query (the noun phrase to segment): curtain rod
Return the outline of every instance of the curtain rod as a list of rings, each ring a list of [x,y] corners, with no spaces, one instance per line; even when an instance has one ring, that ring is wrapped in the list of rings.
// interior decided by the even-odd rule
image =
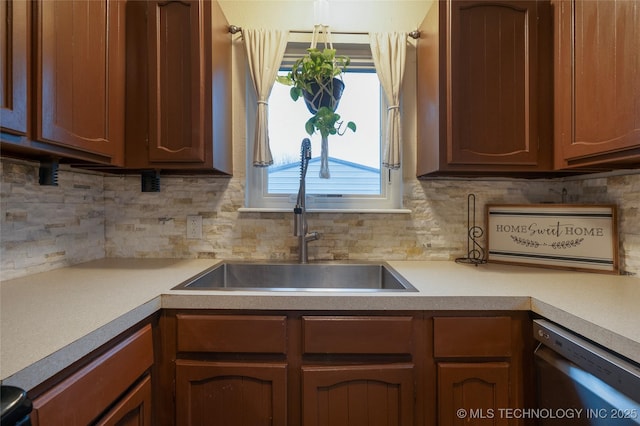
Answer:
[[[336,31],[332,31],[332,34],[351,35],[368,35],[368,32],[350,32]],[[229,25],[228,29],[231,34],[235,34],[239,32],[242,33],[242,28],[234,25]],[[415,30],[408,33],[409,37],[416,39],[420,39],[420,30]],[[290,30],[289,33],[311,34],[313,31],[303,30]]]

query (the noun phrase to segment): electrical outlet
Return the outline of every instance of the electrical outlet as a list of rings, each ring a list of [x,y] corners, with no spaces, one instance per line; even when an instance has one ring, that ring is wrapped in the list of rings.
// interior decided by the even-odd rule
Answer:
[[[186,225],[187,233],[187,239],[202,239],[202,216],[196,215],[188,215],[187,218],[187,227]]]

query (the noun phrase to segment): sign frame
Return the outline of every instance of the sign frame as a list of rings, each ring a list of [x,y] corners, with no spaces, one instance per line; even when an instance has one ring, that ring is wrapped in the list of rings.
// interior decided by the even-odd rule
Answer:
[[[487,260],[493,263],[500,263],[615,274],[619,272],[617,206],[610,204],[589,205],[585,204],[486,204]]]

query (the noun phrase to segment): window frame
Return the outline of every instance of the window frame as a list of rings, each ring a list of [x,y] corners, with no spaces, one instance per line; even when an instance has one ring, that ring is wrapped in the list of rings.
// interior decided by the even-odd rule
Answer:
[[[402,183],[402,169],[389,169],[380,164],[381,186],[381,195],[353,194],[307,194],[306,203],[307,211],[328,212],[403,212],[402,199],[403,192]],[[292,210],[296,202],[297,194],[268,194],[268,167],[254,167],[252,161],[256,118],[257,100],[249,74],[247,72],[246,85],[246,129],[247,133],[245,206],[243,210],[286,211]],[[334,43],[334,47],[341,53],[349,56],[352,62],[347,72],[375,72],[368,44],[362,43]],[[309,45],[289,42],[281,70],[291,69],[292,58],[299,57]],[[388,105],[381,87],[380,103],[380,146],[381,152],[384,147],[386,116]]]

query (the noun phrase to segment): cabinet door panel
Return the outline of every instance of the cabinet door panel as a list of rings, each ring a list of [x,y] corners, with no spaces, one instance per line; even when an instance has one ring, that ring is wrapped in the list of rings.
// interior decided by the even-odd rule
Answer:
[[[203,28],[204,10],[202,1],[195,0],[181,1],[159,1],[151,3],[149,12],[150,80],[149,101],[150,109],[149,144],[149,162],[171,161],[176,162],[205,162],[205,113],[210,110],[205,104],[206,97],[204,79],[206,58],[210,57],[210,53],[204,52],[205,42]]]
[[[0,0],[0,21],[7,26],[0,33],[0,122],[2,130],[21,135],[27,135],[28,102],[27,98],[28,70],[28,60],[30,39],[29,12],[30,6],[29,2],[12,0]]]
[[[634,1],[609,1],[597,0],[583,1],[556,1],[556,142],[559,146],[559,166],[598,161],[597,156],[640,146],[640,6]]]
[[[303,404],[303,425],[308,426],[395,426],[413,425],[414,396],[413,364],[388,365],[347,366],[310,366],[302,368]]]
[[[36,88],[38,114],[37,139],[79,148],[85,151],[111,157],[113,163],[121,165],[124,145],[124,48],[125,2],[120,0],[108,1],[65,0],[61,1],[41,1],[37,3],[38,16],[37,61],[38,67]]]
[[[151,426],[151,402],[152,396],[151,377],[147,375],[144,379],[122,398],[120,402],[104,416],[100,421],[96,423],[96,426]]]
[[[505,362],[489,362],[487,363],[439,363],[437,369],[438,379],[438,424],[441,426],[470,424],[469,418],[473,418],[473,425],[507,425],[507,418],[499,416],[499,409],[509,407],[509,364]],[[467,416],[459,416],[459,409],[464,409]]]
[[[249,425],[255,426],[286,425],[287,369],[286,364],[213,362],[178,360],[176,364],[176,425],[238,426]]]
[[[456,1],[447,3],[451,10],[451,26],[449,35],[451,39],[451,73],[450,86],[451,96],[448,126],[448,133],[450,140],[449,162],[453,164],[537,164],[537,141],[531,127],[534,108],[528,108],[536,75],[535,61],[536,39],[535,2],[521,2],[506,4]]]
[[[515,175],[551,171],[553,162],[552,131],[552,52],[551,11],[550,2],[506,0],[448,0],[434,2],[419,28],[422,35],[416,46],[417,62],[417,114],[418,118],[417,177],[443,175]]]

